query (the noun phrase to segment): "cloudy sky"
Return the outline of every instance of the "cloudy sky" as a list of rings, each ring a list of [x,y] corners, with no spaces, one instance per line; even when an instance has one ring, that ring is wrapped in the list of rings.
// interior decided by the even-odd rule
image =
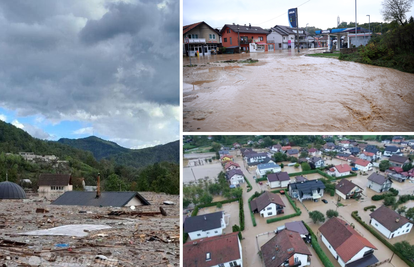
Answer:
[[[242,25],[251,23],[252,26],[259,26],[263,28],[269,28],[278,25],[283,25],[288,26],[287,9],[298,7],[299,21],[299,26],[304,28],[308,22],[309,26],[313,26],[324,29],[336,27],[338,15],[341,22],[355,22],[355,0],[332,1],[328,0],[293,0],[289,1],[273,0],[263,0],[259,1],[243,0],[231,0],[227,1],[215,0],[206,1],[196,0],[183,0],[183,26],[197,22],[204,21],[214,28],[221,28],[226,24],[231,24],[233,23]],[[359,0],[357,3],[357,23],[368,23],[369,19],[366,15],[370,15],[371,22],[382,22],[381,8],[382,10],[381,0]],[[406,15],[414,17],[414,8]]]
[[[128,148],[139,148],[165,143],[179,139],[179,0],[73,0],[67,1],[45,0],[28,1],[24,0],[0,1],[0,119],[25,130],[33,136],[44,139],[55,140],[62,137],[79,138],[94,135],[110,140]]]

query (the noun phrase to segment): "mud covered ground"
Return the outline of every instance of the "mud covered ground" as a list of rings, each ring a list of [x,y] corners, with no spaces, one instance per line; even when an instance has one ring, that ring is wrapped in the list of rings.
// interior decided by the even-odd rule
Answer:
[[[179,236],[180,232],[179,196],[143,192],[142,195],[152,204],[148,206],[137,207],[135,212],[157,212],[161,206],[167,212],[167,216],[158,215],[152,216],[131,216],[127,215],[115,216],[107,216],[111,210],[120,210],[131,212],[129,208],[64,206],[50,205],[49,201],[36,198],[32,198],[24,200],[4,200],[0,201],[0,263],[4,266],[155,266],[179,266],[180,256]],[[110,226],[112,228],[96,231],[90,231],[86,237],[62,236],[18,235],[19,233],[73,224],[89,224]],[[177,205],[162,205],[165,200],[173,201]],[[47,213],[36,213],[37,208],[49,210]],[[88,213],[78,213],[83,211]]]
[[[275,52],[223,55],[195,58],[191,58],[196,67],[183,67],[183,101],[184,131],[198,131],[202,132],[217,131],[233,132],[244,131],[353,131],[414,131],[414,74],[404,73],[396,70],[327,58],[305,57],[306,53],[322,52],[305,50],[299,55],[286,50]],[[258,63],[249,64],[243,63],[222,63],[226,60],[243,60],[248,58],[259,59]],[[183,64],[188,65],[190,61],[186,57]]]

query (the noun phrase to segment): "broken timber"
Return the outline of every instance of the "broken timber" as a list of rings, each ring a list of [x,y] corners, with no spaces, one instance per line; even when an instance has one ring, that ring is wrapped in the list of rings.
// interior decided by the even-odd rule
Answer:
[[[124,215],[137,216],[151,216],[160,215],[167,216],[167,214],[165,210],[161,207],[159,212],[141,212],[133,211],[129,212],[123,211],[112,211],[107,215],[116,216]]]

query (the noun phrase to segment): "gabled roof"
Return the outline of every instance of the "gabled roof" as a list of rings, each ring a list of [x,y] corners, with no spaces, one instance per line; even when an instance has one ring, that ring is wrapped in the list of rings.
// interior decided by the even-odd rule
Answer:
[[[270,32],[261,28],[261,27],[244,25],[239,25],[225,24],[220,32],[221,34],[225,31],[226,27],[237,33],[237,32],[242,33],[246,33],[250,34],[254,33],[259,34],[266,34],[266,35]],[[238,28],[239,26],[239,30]]]
[[[408,158],[404,156],[394,155],[392,155],[389,159],[389,161],[391,161],[403,164],[404,163],[408,160]]]
[[[297,154],[300,152],[296,149],[289,149],[287,152],[287,154],[292,155]]]
[[[303,182],[309,180],[305,177],[301,176],[296,176],[295,178],[296,182]]]
[[[264,193],[255,199],[253,199],[250,203],[253,211],[257,209],[257,211],[260,211],[265,208],[270,204],[272,203],[285,207],[285,205],[282,200],[280,196],[277,194],[272,193],[267,191],[264,192],[266,193]]]
[[[373,145],[368,145],[365,149],[366,152],[377,153],[379,151],[377,147]]]
[[[196,231],[205,231],[218,228],[221,228],[221,220],[223,216],[223,212],[219,211],[221,212],[218,212],[207,214],[191,217],[186,218],[185,222],[184,223],[184,232],[186,233],[190,233]]]
[[[311,153],[319,151],[315,148],[310,148],[309,150],[308,148],[308,153]]]
[[[267,153],[263,152],[259,153],[251,153],[246,156],[249,160],[251,158],[262,157],[267,157]]]
[[[67,191],[58,198],[51,204],[56,205],[70,205],[87,206],[106,207],[110,206],[115,207],[122,207],[126,205],[133,197],[137,197],[141,201],[143,205],[151,205],[143,196],[136,192],[102,192],[100,197],[96,199],[96,192],[74,191]]]
[[[368,178],[368,180],[378,184],[381,185],[382,185],[388,180],[390,179],[388,178],[376,173],[372,173]]]
[[[338,191],[346,195],[353,189],[356,187],[357,187],[361,188],[359,186],[346,179],[343,179],[339,181],[335,187]]]
[[[259,170],[262,169],[278,168],[279,168],[281,167],[277,164],[272,162],[273,163],[258,164],[257,167]]]
[[[225,165],[225,169],[229,168],[231,166],[240,167],[240,165],[238,163],[231,161],[227,162]]]
[[[384,205],[379,208],[370,214],[370,217],[374,218],[376,220],[382,225],[390,231],[393,232],[399,228],[403,226],[410,221],[393,210]]]
[[[344,221],[336,217],[332,217],[319,228],[319,232],[323,235],[338,254],[345,263],[347,262],[366,246],[373,249],[378,249],[365,238],[360,235],[349,225]]]
[[[360,159],[356,159],[355,162],[355,164],[366,167],[370,162],[366,160]]]
[[[376,153],[364,151],[363,154],[366,156],[373,157],[375,154]]]
[[[291,183],[288,185],[288,189],[290,186],[292,189],[296,189],[301,192],[305,194],[309,194],[313,192],[311,191],[314,190],[325,189],[326,188],[322,181],[318,180],[310,180],[302,182]]]
[[[290,231],[285,229],[280,232],[272,238],[261,247],[262,256],[266,267],[275,266],[279,266],[287,260],[291,258],[295,253],[307,255],[311,256],[312,255],[307,246],[300,236],[300,234],[296,232]]]
[[[267,175],[268,180],[269,182],[282,181],[289,181],[290,179],[290,178],[287,172],[281,172],[277,173],[271,173]]]
[[[323,159],[320,157],[311,157],[309,161],[313,163],[315,163]]]
[[[227,154],[225,155],[224,155],[220,158],[221,160],[227,157],[228,158],[233,158],[233,156]]]
[[[185,34],[195,28],[202,24],[204,24],[210,28],[212,30],[218,34],[221,35],[218,31],[214,29],[209,25],[203,21],[201,22],[200,22],[188,25],[183,26],[183,34]]]
[[[227,176],[229,179],[233,177],[235,175],[239,175],[244,176],[243,172],[239,169],[233,169],[227,172]]]
[[[352,170],[350,166],[347,164],[342,164],[334,166],[339,173],[350,172]]]
[[[200,239],[195,241],[189,241],[183,245],[183,266],[188,267],[204,267],[217,266],[222,263],[231,262],[236,260],[241,259],[238,236],[238,232],[234,232],[229,234],[218,236]],[[210,255],[210,260],[206,260],[207,253],[211,254]]]
[[[66,186],[72,184],[71,179],[71,175],[69,174],[48,174],[44,173],[46,174],[40,174],[38,182],[38,186]]]
[[[291,149],[291,146],[282,146],[281,150],[282,149],[284,151]]]
[[[296,35],[296,33],[292,31],[295,30],[296,32],[296,28],[292,28],[288,26],[278,25],[276,25],[272,28],[271,29],[277,33],[278,33],[283,36],[286,36],[294,34]],[[305,32],[305,29],[301,28],[299,28],[299,31],[301,31]],[[303,33],[299,33],[299,36],[305,36],[305,34]]]
[[[385,149],[385,151],[394,152],[396,152],[400,149],[398,147],[394,146],[386,146]]]
[[[286,223],[285,224],[286,229],[291,231],[296,232],[302,235],[308,235],[309,233],[307,229],[304,225],[302,221],[295,221]]]

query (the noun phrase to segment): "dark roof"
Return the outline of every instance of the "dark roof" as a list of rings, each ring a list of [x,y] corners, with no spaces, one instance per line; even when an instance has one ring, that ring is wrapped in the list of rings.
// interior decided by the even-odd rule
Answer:
[[[308,179],[302,176],[296,176],[295,178],[296,182],[303,182],[308,180]]]
[[[340,157],[348,157],[351,155],[349,154],[343,153],[339,153],[335,156]]]
[[[346,265],[346,267],[365,267],[370,266],[380,261],[374,256],[376,255],[372,254],[368,256],[366,256],[358,260],[352,262]]]
[[[262,34],[266,34],[266,35],[270,32],[267,30],[265,30],[260,27],[253,26],[249,27],[248,25],[244,26],[245,25],[240,25],[225,24],[222,29],[220,33],[222,34],[226,27],[230,28],[233,31],[237,33],[237,32],[244,33],[251,33]],[[239,26],[239,31],[237,28]]]
[[[296,149],[291,149],[286,152],[290,155],[297,154],[300,152]]]
[[[292,28],[288,26],[276,25],[272,29],[272,30],[278,33],[283,36],[286,36],[290,34],[296,34],[296,33],[292,31],[297,29],[296,28]],[[300,31],[306,32],[305,29],[301,28],[299,28],[299,32]],[[303,33],[299,33],[299,36],[305,36],[305,34]]]
[[[240,175],[244,176],[243,172],[239,169],[233,169],[227,172],[227,176],[229,179],[235,175],[237,174]]]
[[[267,157],[267,153],[261,152],[263,153],[258,153],[254,152],[256,153],[251,153],[245,156],[248,158],[263,157]]]
[[[377,153],[379,151],[377,147],[373,145],[368,145],[365,149],[366,152]]]
[[[126,205],[133,197],[137,197],[141,201],[143,205],[151,205],[143,196],[136,192],[101,192],[101,196],[98,198],[96,198],[96,192],[74,191],[67,191],[58,198],[51,204],[56,205],[67,205],[90,206],[105,207],[109,206],[116,207],[122,207]]]
[[[403,164],[404,163],[408,160],[408,158],[404,156],[394,155],[392,155],[389,159],[389,161],[392,161]]]
[[[188,233],[201,230],[204,231],[219,228],[221,228],[221,219],[223,216],[223,212],[219,212],[211,213],[187,218],[184,224],[184,233]]]
[[[196,23],[189,25],[187,25],[183,26],[183,34],[185,34],[198,26],[202,24],[204,24],[210,28],[212,30],[220,35],[222,35],[215,29],[214,29],[209,25],[203,21],[201,22]]]
[[[319,157],[311,157],[310,160],[310,162],[315,163],[321,160],[323,160]]]
[[[290,180],[290,178],[287,172],[281,172],[277,173],[271,173],[267,175],[268,180],[269,182],[280,181],[286,181]]]
[[[370,243],[367,239],[358,234],[349,224],[342,220],[336,217],[332,217],[319,228],[319,232],[323,235],[338,254],[344,262],[347,262],[360,251],[365,247],[369,247],[374,249],[378,249],[374,245]]]
[[[390,231],[393,232],[399,228],[403,226],[410,221],[406,218],[400,215],[396,212],[394,210],[390,209],[384,205],[379,208],[370,214],[370,217],[374,218],[376,220],[386,228]]]
[[[400,149],[399,148],[395,146],[386,146],[385,149],[385,151],[396,152]]]
[[[287,230],[293,231],[303,235],[308,235],[309,233],[307,229],[304,225],[302,221],[295,221],[291,222],[285,223],[285,226]]]
[[[400,136],[395,136],[391,139],[404,139],[404,137]]]
[[[346,179],[341,179],[343,180],[339,181],[335,187],[338,191],[346,195],[354,188],[357,186],[358,188],[359,186]]]
[[[272,238],[261,247],[262,256],[266,267],[275,266],[279,266],[294,255],[295,253],[307,255],[312,255],[307,246],[300,236],[297,232],[290,231],[285,229],[280,232]]]
[[[183,246],[183,266],[188,267],[205,267],[216,266],[220,264],[237,260],[241,258],[238,237],[238,232],[234,232],[229,234],[207,238],[200,239],[195,241],[190,241],[186,242]],[[207,253],[210,253],[211,260],[206,260]]]
[[[265,191],[265,193],[264,193],[255,199],[250,202],[252,210],[255,211],[255,210],[260,211],[272,203],[276,204],[280,206],[285,206],[281,198],[278,194],[270,193],[272,192]]]
[[[309,194],[313,192],[311,191],[317,189],[317,190],[321,189],[325,189],[325,185],[319,180],[309,180],[307,181],[301,182],[291,183],[288,185],[288,189],[290,186],[292,189],[296,189],[305,194]]]
[[[71,176],[68,174],[40,174],[38,182],[38,186],[66,186],[72,184],[71,180]]]
[[[12,182],[6,181],[0,183],[0,199],[25,199],[26,197],[25,191],[17,184]]]
[[[360,148],[356,147],[350,147],[349,150],[351,153],[359,153],[360,152]]]
[[[375,173],[373,173],[368,177],[368,181],[369,180],[373,182],[378,184],[383,185],[388,178],[379,174]]]

